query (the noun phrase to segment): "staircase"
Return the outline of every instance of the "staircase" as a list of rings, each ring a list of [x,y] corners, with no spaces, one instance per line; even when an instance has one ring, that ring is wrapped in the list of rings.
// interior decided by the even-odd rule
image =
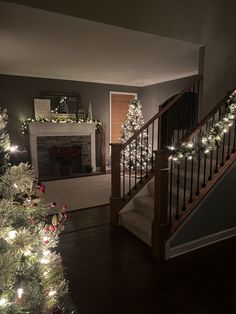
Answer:
[[[202,78],[198,77],[183,92],[171,99],[169,103],[139,131],[124,144],[112,144],[112,189],[110,217],[112,225],[121,225],[132,233],[152,248],[153,256],[157,258],[165,258],[165,244],[181,225],[222,176],[236,160],[235,150],[236,146],[236,134],[235,117],[232,121],[234,122],[223,135],[221,141],[217,141],[215,149],[200,154],[182,155],[181,148],[187,145],[194,146],[189,151],[196,151],[204,136],[211,130],[227,116],[233,92],[228,93],[224,99],[197,125],[193,125],[187,129],[178,130],[168,125],[169,134],[163,139],[161,132],[163,128],[163,121],[168,124],[168,111],[176,105],[184,94],[193,92],[199,95],[199,86]],[[142,169],[127,169],[121,162],[124,150],[133,143],[137,144],[142,138],[142,132],[148,132],[153,156],[149,164],[144,160]],[[172,155],[169,151],[161,149],[169,137],[174,143],[178,141],[181,143],[180,148],[175,150]],[[178,109],[174,110],[178,116]],[[167,118],[161,119],[164,114]]]

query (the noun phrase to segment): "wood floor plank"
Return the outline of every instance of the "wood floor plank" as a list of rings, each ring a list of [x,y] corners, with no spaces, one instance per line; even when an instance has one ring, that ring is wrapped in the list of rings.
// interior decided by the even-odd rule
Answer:
[[[60,249],[70,284],[70,288],[73,300],[81,314],[142,314],[146,313],[151,314],[210,314],[225,313],[230,314],[236,312],[236,274],[235,270],[236,260],[236,239],[231,239],[217,244],[165,262],[157,262],[150,255],[150,248],[145,245],[123,228],[113,228],[108,223],[108,207],[98,208],[81,211],[69,216],[64,234],[60,236]]]

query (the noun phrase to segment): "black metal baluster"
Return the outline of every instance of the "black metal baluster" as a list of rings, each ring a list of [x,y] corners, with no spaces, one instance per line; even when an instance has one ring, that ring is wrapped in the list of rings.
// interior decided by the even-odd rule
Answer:
[[[177,190],[177,194],[176,205],[176,213],[175,217],[176,221],[180,216],[179,215],[179,197],[180,181],[180,165],[178,162],[177,169],[177,178],[176,182],[177,188],[176,186]]]
[[[138,146],[137,142],[137,138],[136,136],[135,143],[135,189],[137,189],[137,150]]]
[[[152,149],[151,154],[152,152],[151,159],[151,170],[153,173],[154,167],[154,121],[152,124]]]
[[[171,227],[172,221],[172,193],[173,187],[172,182],[173,184],[173,161],[171,158],[170,164],[171,162],[170,169],[170,188],[169,192],[170,190],[169,199],[169,224]]]
[[[186,209],[186,191],[187,175],[187,157],[185,157],[185,161],[184,172],[184,189],[183,204],[182,211],[185,211]]]
[[[216,155],[215,168],[214,173],[218,173],[218,165],[219,151],[219,145],[217,142]]]
[[[131,156],[131,152],[132,148],[131,150],[131,144],[129,144],[129,190],[128,194],[131,195],[131,169],[132,163]]]
[[[235,125],[234,128],[234,135],[233,146],[232,153],[235,153],[236,149],[236,120],[234,120]]]
[[[193,177],[194,163],[194,158],[192,158],[191,167],[191,175],[190,190],[190,196],[189,203],[192,203],[193,201]]]
[[[204,156],[204,160],[203,171],[203,178],[202,187],[203,189],[206,185],[206,167],[207,159],[207,155],[205,152]],[[208,120],[205,125],[205,130],[207,134],[208,128]]]
[[[218,166],[219,152],[219,144],[217,141],[216,155],[215,168],[214,173],[218,173]],[[219,110],[219,122],[221,118],[221,107]]]
[[[140,145],[141,149],[140,147],[140,173],[141,177],[140,182],[141,184],[143,180],[143,131],[140,135],[140,143],[141,141]]]
[[[198,196],[199,195],[200,185],[200,172],[201,162],[201,158],[202,157],[198,156],[198,163],[197,178],[197,188],[195,194],[196,195]]]
[[[125,148],[123,151],[123,200],[125,200]]]
[[[224,134],[222,144],[222,148],[221,161],[220,166],[223,166],[224,165],[224,161],[225,149],[225,136]],[[220,112],[221,115],[221,111],[222,107],[221,106],[219,110]]]
[[[209,181],[212,180],[212,172],[213,158],[213,152],[211,149],[210,160],[210,171],[208,179]],[[212,127],[214,124],[215,118],[215,114],[213,114],[212,123]]]
[[[148,168],[149,152],[149,148],[148,150],[149,146],[149,130],[147,126],[147,143],[146,141],[145,146],[144,148],[146,152],[145,156],[146,162],[146,167],[145,167],[146,169],[145,178],[149,177],[148,176]]]
[[[231,127],[229,127],[228,136],[228,146],[226,160],[229,160],[230,158],[230,152],[231,138]]]
[[[195,84],[193,84],[192,91],[192,122],[191,129],[193,129],[194,125],[195,111],[194,113],[195,106],[194,106],[195,104],[195,100],[194,102],[195,98]]]
[[[203,180],[202,187],[203,189],[206,185],[206,166],[207,156],[205,153],[204,158],[204,165],[203,176]]]

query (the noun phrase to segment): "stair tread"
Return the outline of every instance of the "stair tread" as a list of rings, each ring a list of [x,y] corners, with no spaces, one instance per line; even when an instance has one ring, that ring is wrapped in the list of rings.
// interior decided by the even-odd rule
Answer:
[[[144,215],[143,215],[134,209],[132,210],[120,212],[119,217],[120,215],[120,224],[136,236],[141,240],[150,246],[151,246],[151,238],[152,220],[148,217]]]

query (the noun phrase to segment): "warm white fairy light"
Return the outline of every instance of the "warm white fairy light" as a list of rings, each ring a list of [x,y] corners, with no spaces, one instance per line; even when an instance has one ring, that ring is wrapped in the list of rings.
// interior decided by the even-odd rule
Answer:
[[[32,251],[28,249],[24,252],[25,257],[26,256],[30,256],[32,253]]]
[[[195,145],[191,142],[189,142],[188,144],[187,142],[187,147],[190,148],[191,148]]]
[[[50,297],[54,296],[57,292],[58,291],[53,290],[48,293],[48,294]]]
[[[17,190],[18,186],[15,182],[13,185]]]
[[[23,288],[18,288],[17,293],[19,299],[21,299],[24,292]]]
[[[44,252],[43,250],[43,256],[45,257],[49,255],[50,253],[50,251],[49,250],[45,250]]]
[[[41,264],[45,264],[45,265],[49,263],[49,259],[44,258],[43,257],[40,261]]]
[[[12,240],[13,239],[16,237],[17,231],[16,230],[12,230],[8,232],[8,239]]]
[[[7,299],[3,297],[1,298],[0,299],[0,306],[5,306],[7,303]]]

